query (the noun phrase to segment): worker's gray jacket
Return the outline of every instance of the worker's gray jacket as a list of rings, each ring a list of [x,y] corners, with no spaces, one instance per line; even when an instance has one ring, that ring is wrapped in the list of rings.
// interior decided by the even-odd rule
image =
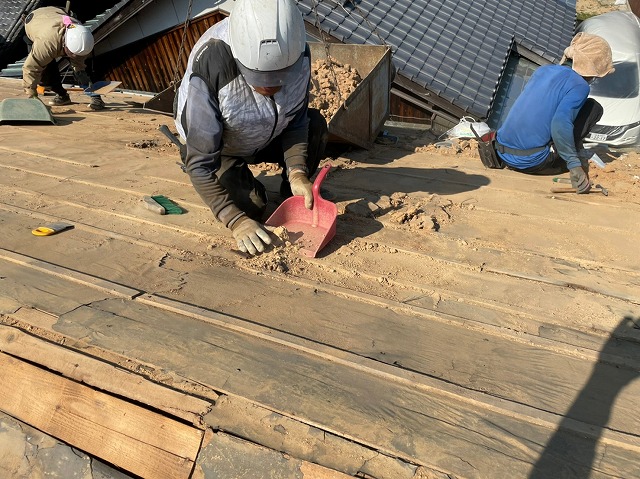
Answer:
[[[196,190],[218,219],[227,226],[243,214],[217,179],[216,172],[220,167],[221,156],[244,158],[250,164],[254,155],[265,147],[277,136],[281,135],[286,166],[305,165],[308,137],[308,95],[310,79],[310,58],[308,49],[300,78],[296,83],[283,86],[281,90],[269,98],[258,93],[246,83],[237,66],[228,43],[228,22],[226,18],[206,31],[193,48],[186,71],[174,102],[175,126],[187,145],[185,162],[186,170]]]
[[[27,57],[23,66],[23,87],[28,95],[35,95],[37,86],[47,65],[60,57],[66,56],[64,49],[65,26],[63,22],[63,16],[67,15],[63,9],[56,7],[42,7],[31,12],[26,18],[25,29],[26,35],[33,43],[31,50]],[[74,71],[85,71],[85,57],[69,58]],[[76,19],[71,20],[75,23],[79,23]]]

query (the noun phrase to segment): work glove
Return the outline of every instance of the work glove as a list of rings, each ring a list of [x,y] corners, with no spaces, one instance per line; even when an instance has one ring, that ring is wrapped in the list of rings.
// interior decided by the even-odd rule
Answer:
[[[241,216],[231,227],[232,233],[237,242],[238,248],[243,252],[254,255],[258,252],[263,252],[266,245],[271,244],[271,239],[268,232],[263,229],[262,225],[246,216]]]
[[[572,187],[576,189],[576,194],[585,194],[589,192],[591,188],[590,180],[585,170],[581,167],[575,167],[570,170],[570,178]]]
[[[85,88],[89,87],[93,84],[92,83],[88,74],[83,70],[76,70],[78,71],[74,71],[74,76],[80,87]]]
[[[308,209],[312,209],[313,205],[313,197],[312,184],[303,170],[298,170],[294,169],[289,175],[288,177],[293,195],[298,196],[304,196],[305,206]]]

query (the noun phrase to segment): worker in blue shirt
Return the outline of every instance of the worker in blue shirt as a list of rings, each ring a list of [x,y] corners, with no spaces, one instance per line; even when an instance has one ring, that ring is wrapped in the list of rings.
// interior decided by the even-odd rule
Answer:
[[[511,109],[506,119],[497,132],[495,145],[498,155],[508,168],[528,174],[557,174],[568,170],[573,188],[580,194],[589,192],[591,185],[589,180],[587,163],[582,163],[578,153],[582,148],[582,143],[591,129],[601,118],[603,111],[602,106],[594,100],[588,98],[591,82],[614,71],[610,46],[602,37],[582,32],[576,35],[565,52],[560,65],[547,65],[539,67],[534,73]],[[571,65],[564,65],[566,60],[571,60]]]

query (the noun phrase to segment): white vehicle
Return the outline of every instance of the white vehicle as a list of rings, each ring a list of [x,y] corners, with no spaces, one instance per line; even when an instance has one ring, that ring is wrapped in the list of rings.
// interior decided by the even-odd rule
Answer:
[[[607,40],[611,47],[615,72],[596,80],[591,86],[590,96],[601,104],[605,113],[585,141],[619,146],[640,143],[640,19],[630,11],[615,11],[591,17],[582,22],[577,30],[598,35]]]

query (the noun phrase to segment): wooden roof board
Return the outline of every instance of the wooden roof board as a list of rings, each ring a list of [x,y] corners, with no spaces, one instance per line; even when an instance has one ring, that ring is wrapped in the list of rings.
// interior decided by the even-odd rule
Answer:
[[[534,471],[546,478],[558,470],[584,477],[638,477],[638,419],[633,407],[638,391],[638,291],[640,259],[629,246],[640,242],[638,199],[606,178],[622,169],[632,179],[640,164],[631,153],[619,158],[603,155],[612,165],[598,179],[613,190],[609,197],[594,194],[559,198],[549,193],[550,178],[485,169],[476,156],[415,151],[415,146],[434,140],[426,132],[389,125],[398,145],[377,145],[370,151],[349,150],[330,159],[337,166],[326,182],[340,208],[337,236],[320,259],[307,260],[285,245],[252,259],[237,252],[231,234],[213,218],[178,165],[178,152],[157,129],[159,116],[135,109],[135,96],[122,93],[105,94],[106,110],[92,113],[83,94],[71,92],[73,106],[54,109],[62,126],[0,126],[0,223],[3,227],[2,248],[14,254],[0,266],[2,321],[21,321],[23,332],[56,342],[74,351],[128,366],[148,378],[197,397],[240,398],[258,407],[267,427],[273,413],[312,427],[314,439],[327,433],[360,446],[357,450],[463,477],[527,476]],[[142,196],[159,193],[175,199],[189,211],[183,215],[157,215],[143,207]],[[74,229],[49,237],[35,237],[30,230],[55,219],[74,223]],[[275,206],[280,182],[279,172],[253,167]],[[18,96],[20,81],[1,79],[0,96]],[[42,314],[17,318],[15,310],[38,310]],[[407,217],[422,214],[424,223],[407,224]],[[229,433],[237,436],[251,427],[245,422]],[[438,231],[429,229],[433,217],[441,223]],[[14,255],[37,259],[40,270],[28,261]],[[158,147],[136,148],[143,140]]]

